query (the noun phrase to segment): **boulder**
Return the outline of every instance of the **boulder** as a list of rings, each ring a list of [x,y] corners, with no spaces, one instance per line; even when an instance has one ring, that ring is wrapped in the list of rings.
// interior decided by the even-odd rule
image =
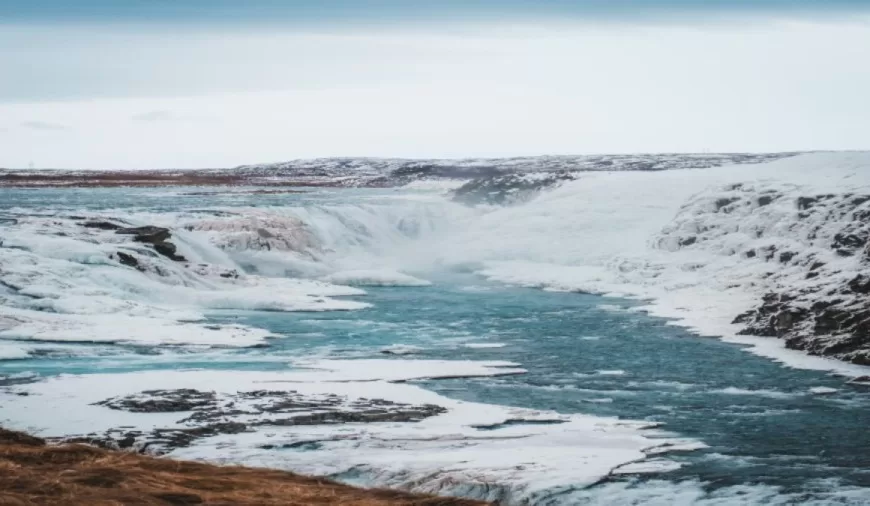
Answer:
[[[116,253],[119,261],[122,265],[128,266],[136,268],[139,268],[139,264],[137,259],[133,256],[123,252],[119,251]]]
[[[176,253],[177,248],[174,244],[168,241],[171,236],[169,229],[163,227],[149,226],[141,226],[143,227],[120,228],[116,230],[116,234],[129,235],[134,235],[134,241],[152,245],[156,252],[174,261],[186,261],[186,258]]]
[[[91,228],[103,230],[117,230],[122,228],[121,226],[110,222],[104,221],[86,221],[80,225],[86,228]]]
[[[116,230],[116,234],[134,235],[134,240],[138,242],[153,244],[165,241],[171,237],[171,233],[167,228],[152,226],[141,226],[143,227],[120,228]]]
[[[153,245],[156,252],[174,261],[186,261],[186,258],[180,255],[176,254],[176,247],[173,243],[166,241],[158,242]]]

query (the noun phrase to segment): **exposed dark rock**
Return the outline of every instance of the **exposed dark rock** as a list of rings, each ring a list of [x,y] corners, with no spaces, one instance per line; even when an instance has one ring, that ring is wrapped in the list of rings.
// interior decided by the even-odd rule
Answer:
[[[91,434],[77,440],[113,449],[135,449],[141,452],[160,453],[176,448],[188,446],[199,439],[222,434],[238,434],[259,426],[293,426],[332,425],[350,423],[415,422],[446,412],[443,407],[428,404],[418,405],[403,404],[381,399],[359,399],[351,400],[332,394],[306,397],[294,391],[259,390],[232,394],[218,394],[191,389],[145,391],[124,397],[107,399],[96,404],[110,409],[150,413],[190,413],[186,417],[177,421],[178,427],[156,428],[147,433],[125,430],[111,430],[102,435]]]
[[[84,227],[89,228],[93,228],[103,230],[117,230],[121,229],[121,225],[118,225],[110,222],[104,221],[89,221],[81,224]]]
[[[501,423],[486,425],[473,425],[472,427],[479,430],[495,430],[518,425],[553,425],[565,423],[565,420],[555,419],[508,419]]]
[[[153,244],[168,240],[171,236],[171,232],[167,228],[152,226],[141,226],[143,227],[121,228],[116,230],[116,234],[134,235],[134,241]]]
[[[716,211],[720,211],[722,210],[731,204],[740,200],[738,197],[731,197],[727,198],[723,198],[717,199],[715,203]],[[725,212],[727,213],[728,211],[726,208]]]
[[[179,389],[177,390],[156,390],[144,391],[139,394],[120,398],[109,399],[95,403],[95,405],[105,406],[111,409],[142,413],[191,411],[195,409],[214,406],[216,401],[215,392],[203,392],[193,389]]]
[[[849,289],[854,292],[862,294],[870,294],[870,276],[865,275],[861,274],[852,279],[848,284]]]
[[[794,296],[767,294],[758,308],[739,315],[733,322],[746,325],[741,334],[784,338],[787,348],[802,350],[814,355],[830,356],[862,365],[870,365],[870,302],[860,290],[870,290],[867,278],[859,276],[849,283],[849,290],[861,294],[861,298],[849,297],[817,301],[807,306],[805,300],[796,300]],[[804,296],[810,299],[815,295],[810,293]]]
[[[766,206],[772,203],[774,199],[774,196],[770,195],[764,195],[760,197],[759,197],[757,201],[758,206],[761,207]]]
[[[123,265],[136,268],[140,267],[137,259],[132,255],[119,251],[116,254],[120,263]]]
[[[171,237],[171,232],[167,228],[152,226],[141,226],[143,227],[123,228],[116,230],[116,234],[133,235],[135,241],[152,245],[156,252],[172,260],[182,262],[187,260],[184,257],[176,253],[177,247],[167,240]]]
[[[184,262],[186,259],[185,257],[176,253],[177,249],[174,243],[166,241],[154,244],[154,248],[156,252],[174,261]]]
[[[855,254],[855,250],[862,248],[867,244],[867,237],[854,234],[843,233],[839,233],[834,236],[834,241],[831,245],[831,248],[835,250],[840,256],[851,256]]]
[[[541,191],[566,181],[576,179],[575,175],[568,173],[527,174],[508,174],[498,173],[490,176],[471,180],[453,192],[453,200],[468,205],[484,204],[497,205],[506,205],[520,203],[528,200]]]
[[[697,240],[697,236],[691,236],[686,238],[680,239],[679,244],[680,247],[691,246],[689,245],[695,244]]]

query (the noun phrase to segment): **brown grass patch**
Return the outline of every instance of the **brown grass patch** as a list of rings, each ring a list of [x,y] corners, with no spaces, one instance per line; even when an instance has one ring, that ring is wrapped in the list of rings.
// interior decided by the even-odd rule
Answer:
[[[77,444],[61,445],[47,445],[41,439],[0,428],[0,506],[58,505],[120,506],[133,505],[171,505],[182,506],[193,505],[372,506],[481,506],[486,503],[459,499],[414,495],[388,490],[366,490],[338,484],[329,480],[302,476],[287,472],[263,469],[221,466],[149,457],[131,453],[110,451]]]

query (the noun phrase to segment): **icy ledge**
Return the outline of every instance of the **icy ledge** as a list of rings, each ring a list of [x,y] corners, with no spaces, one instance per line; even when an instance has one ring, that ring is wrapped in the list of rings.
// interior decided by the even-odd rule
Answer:
[[[74,217],[61,212],[41,214],[28,211],[17,213],[0,227],[0,340],[14,340],[20,343],[0,348],[0,360],[26,358],[33,349],[23,343],[27,341],[88,342],[120,343],[143,346],[174,345],[246,347],[264,344],[271,332],[242,325],[205,323],[207,313],[216,310],[301,311],[355,310],[370,306],[364,302],[333,298],[365,294],[361,289],[308,280],[264,277],[246,273],[224,250],[243,243],[251,229],[269,249],[305,236],[292,226],[297,222],[279,217],[271,221],[258,214],[231,219],[222,243],[216,245],[199,236],[206,232],[142,224],[177,221],[177,215],[126,215],[122,220],[105,213]],[[288,225],[281,236],[262,227]],[[212,222],[204,221],[203,229],[217,228]]]
[[[523,373],[514,363],[496,362],[406,360],[308,361],[303,369],[284,372],[214,371],[152,371],[123,374],[63,376],[31,384],[8,387],[4,400],[4,426],[34,431],[44,436],[112,437],[125,445],[142,445],[150,439],[158,444],[176,443],[169,454],[179,458],[285,469],[312,475],[328,475],[350,482],[393,487],[406,490],[496,500],[503,504],[528,504],[600,482],[614,473],[672,470],[674,463],[662,464],[659,453],[704,447],[700,442],[669,438],[652,424],[583,415],[570,415],[452,400],[406,382],[417,379]],[[654,454],[655,460],[645,466],[640,464]]]

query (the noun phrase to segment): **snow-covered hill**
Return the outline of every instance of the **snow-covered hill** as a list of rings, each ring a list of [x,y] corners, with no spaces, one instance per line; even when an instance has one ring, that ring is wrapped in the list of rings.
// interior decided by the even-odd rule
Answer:
[[[565,173],[596,171],[656,171],[660,170],[708,168],[726,165],[762,163],[794,155],[793,153],[755,154],[738,154],[653,154],[619,155],[545,156],[503,158],[444,159],[346,158],[325,158],[296,160],[278,163],[246,165],[233,168],[188,170],[166,169],[142,170],[16,170],[0,169],[0,187],[67,187],[204,185],[215,186],[315,186],[350,187],[396,187],[422,181],[462,181],[515,174],[560,172]]]
[[[380,187],[401,186],[418,180],[447,179],[465,180],[500,176],[519,173],[604,171],[647,171],[706,168],[725,165],[762,163],[794,155],[794,153],[752,154],[733,153],[729,154],[665,154],[545,156],[502,158],[434,159],[360,158],[328,158],[300,160],[269,164],[246,165],[220,172],[240,174],[252,180],[267,178],[307,181],[323,181],[330,180],[344,186],[371,186]]]

